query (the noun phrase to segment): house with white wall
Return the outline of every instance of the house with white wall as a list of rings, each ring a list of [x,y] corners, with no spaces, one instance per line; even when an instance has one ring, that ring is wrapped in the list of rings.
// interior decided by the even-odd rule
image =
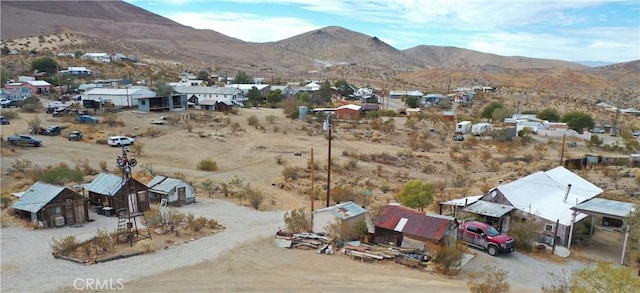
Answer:
[[[156,93],[145,87],[131,87],[129,88],[94,88],[85,92],[83,96],[83,101],[88,100],[97,102],[101,105],[107,102],[112,102],[116,107],[136,106],[138,105],[138,101],[144,98],[155,97]]]

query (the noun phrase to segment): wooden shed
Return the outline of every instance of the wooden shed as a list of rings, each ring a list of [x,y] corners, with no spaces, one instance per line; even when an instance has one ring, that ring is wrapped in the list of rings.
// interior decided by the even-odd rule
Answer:
[[[85,222],[89,220],[88,212],[89,206],[88,200],[78,193],[68,188],[49,184],[41,182],[37,182],[23,193],[19,200],[14,203],[12,207],[16,212],[19,217],[33,221],[41,222],[44,228],[58,227],[68,225],[73,225]]]
[[[140,213],[149,210],[149,197],[147,191],[147,186],[133,178],[125,180],[120,176],[112,174],[99,173],[91,183],[84,185],[84,189],[88,192],[88,197],[94,205],[113,208],[114,211],[125,208],[131,213]]]
[[[367,210],[354,202],[349,201],[314,211],[313,226],[312,228],[314,233],[329,233],[327,229],[330,225],[335,224],[339,225],[342,239],[348,238],[350,231],[352,231],[358,221],[365,221]]]
[[[456,242],[457,234],[457,223],[454,217],[432,214],[428,214],[395,205],[386,205],[375,222],[375,229],[374,242],[379,243],[390,244],[398,246],[425,249],[425,243],[439,244],[444,242],[448,237],[450,245]]]

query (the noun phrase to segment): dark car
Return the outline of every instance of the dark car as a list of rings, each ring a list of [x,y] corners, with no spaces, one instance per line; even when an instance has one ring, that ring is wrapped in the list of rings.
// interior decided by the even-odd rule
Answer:
[[[60,135],[61,133],[63,128],[59,126],[48,126],[50,127],[42,128],[40,129],[38,133],[38,134],[43,135],[51,135],[49,136]]]
[[[6,117],[2,116],[0,116],[0,123],[1,125],[5,125],[10,124],[10,122]]]
[[[462,134],[458,134],[454,139],[456,141],[464,141],[464,136]]]
[[[83,135],[82,134],[80,131],[72,131],[69,135],[68,140],[71,141],[78,141],[82,140]]]

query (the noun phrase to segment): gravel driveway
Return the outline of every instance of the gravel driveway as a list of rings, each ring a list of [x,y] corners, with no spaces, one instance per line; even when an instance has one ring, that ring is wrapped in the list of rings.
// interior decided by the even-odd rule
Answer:
[[[245,241],[272,235],[279,227],[283,227],[283,212],[262,212],[221,200],[211,199],[203,199],[197,203],[179,208],[179,211],[215,219],[227,228],[223,231],[210,237],[206,237],[165,250],[130,258],[88,266],[52,258],[49,243],[53,237],[75,235],[78,240],[88,239],[95,235],[97,229],[115,230],[117,220],[115,217],[109,218],[90,213],[90,217],[96,221],[85,224],[81,227],[67,227],[44,230],[30,230],[14,223],[1,229],[1,261],[2,268],[0,292],[31,292],[54,291],[64,288],[73,288],[76,278],[91,278],[103,280],[113,280],[114,285],[119,278],[125,283],[147,276],[154,275],[167,270],[196,264],[206,260],[215,259],[224,252]]]

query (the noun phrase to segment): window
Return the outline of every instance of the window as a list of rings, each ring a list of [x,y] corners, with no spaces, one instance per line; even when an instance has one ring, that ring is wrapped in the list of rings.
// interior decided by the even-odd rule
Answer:
[[[141,101],[141,105],[146,105],[146,100],[141,100],[140,103]]]
[[[552,224],[545,224],[545,232],[554,232],[554,225]]]
[[[476,227],[468,226],[467,227],[467,231],[474,233],[480,234],[479,233],[479,232],[477,228]]]

